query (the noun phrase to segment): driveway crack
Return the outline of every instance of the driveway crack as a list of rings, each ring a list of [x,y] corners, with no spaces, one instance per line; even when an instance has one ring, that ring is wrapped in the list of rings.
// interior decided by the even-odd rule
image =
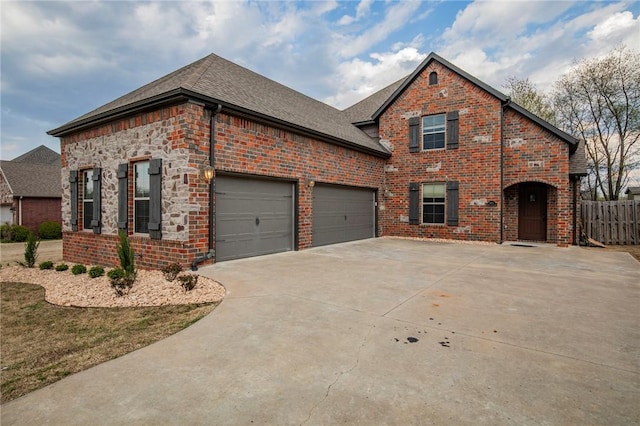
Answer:
[[[314,411],[327,400],[332,388],[344,375],[348,374],[358,367],[360,358],[361,352],[363,348],[367,342],[375,326],[372,324],[369,329],[360,346],[357,353],[356,358],[354,363],[348,370],[339,372],[334,381],[328,385],[325,394],[322,399],[311,408],[307,417],[300,425],[304,425],[308,423],[312,416]]]

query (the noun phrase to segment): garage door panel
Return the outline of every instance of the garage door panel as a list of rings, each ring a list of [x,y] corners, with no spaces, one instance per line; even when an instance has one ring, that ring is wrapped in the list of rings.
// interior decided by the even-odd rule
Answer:
[[[373,190],[359,188],[319,185],[314,188],[313,203],[313,246],[317,246],[374,237],[375,233],[375,194]]]
[[[293,211],[294,207],[293,184],[288,182],[273,181],[234,177],[218,177],[216,183],[216,261],[274,253],[293,249]]]

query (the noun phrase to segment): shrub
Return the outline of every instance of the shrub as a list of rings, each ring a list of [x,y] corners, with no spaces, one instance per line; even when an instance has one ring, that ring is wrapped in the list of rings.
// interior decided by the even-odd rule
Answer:
[[[69,268],[68,264],[62,263],[55,266],[55,270],[59,272],[68,270]]]
[[[196,275],[191,274],[187,274],[185,275],[179,276],[178,279],[180,281],[180,285],[182,286],[185,291],[191,291],[196,285],[198,280],[198,276]]]
[[[170,282],[173,282],[179,274],[183,271],[183,267],[181,264],[177,263],[173,263],[166,266],[161,270],[166,280]]]
[[[11,230],[12,236],[12,241],[17,242],[26,242],[29,236],[29,234],[31,234],[30,230],[26,227],[21,225],[14,225]]]
[[[39,269],[42,270],[52,270],[54,265],[52,261],[44,261],[39,264]]]
[[[40,224],[38,230],[39,235],[41,239],[49,240],[52,239],[60,239],[62,235],[61,226],[58,222],[52,221],[45,221]]]
[[[36,236],[29,232],[25,244],[24,256],[25,262],[17,262],[21,265],[32,269],[35,264],[38,255],[37,250],[40,242]]]
[[[101,266],[95,266],[91,268],[90,268],[88,272],[89,277],[91,278],[95,278],[103,276],[105,273],[104,268]]]
[[[124,269],[120,268],[115,268],[110,270],[107,275],[110,281],[111,285],[115,292],[118,297],[122,296],[128,293],[132,286],[135,280],[135,274],[128,274]]]
[[[75,264],[71,269],[72,274],[74,275],[78,275],[83,274],[87,272],[87,270],[85,266],[81,264]]]
[[[119,234],[120,241],[117,247],[117,250],[120,262],[120,267],[129,275],[135,275],[135,254],[129,242],[128,236],[125,231],[120,231]]]
[[[9,242],[13,241],[13,236],[12,231],[13,225],[9,224],[10,223],[7,223],[0,225],[0,240],[2,240],[2,242]]]

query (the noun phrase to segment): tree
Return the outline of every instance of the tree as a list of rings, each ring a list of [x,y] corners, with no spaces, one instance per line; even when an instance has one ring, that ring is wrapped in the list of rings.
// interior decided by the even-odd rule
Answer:
[[[555,83],[552,99],[559,126],[567,132],[585,140],[588,167],[587,188],[592,193],[600,195],[607,200],[616,200],[620,197],[622,189],[628,184],[630,173],[640,165],[640,54],[629,50],[623,45],[612,50],[606,57],[579,61]]]
[[[552,124],[556,125],[556,116],[551,104],[549,97],[544,93],[538,90],[534,83],[528,79],[519,79],[514,76],[510,76],[507,80],[503,87],[507,89],[511,100],[544,120]]]

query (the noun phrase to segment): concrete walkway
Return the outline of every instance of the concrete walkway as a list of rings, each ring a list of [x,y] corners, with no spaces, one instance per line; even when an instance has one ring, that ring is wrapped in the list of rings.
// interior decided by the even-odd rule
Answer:
[[[447,424],[639,424],[640,418],[640,264],[628,254],[570,248],[448,244],[383,238],[221,263],[200,270],[202,274],[217,279],[228,288],[227,298],[211,315],[168,339],[73,376],[2,406],[2,424],[181,424],[311,424]]]

